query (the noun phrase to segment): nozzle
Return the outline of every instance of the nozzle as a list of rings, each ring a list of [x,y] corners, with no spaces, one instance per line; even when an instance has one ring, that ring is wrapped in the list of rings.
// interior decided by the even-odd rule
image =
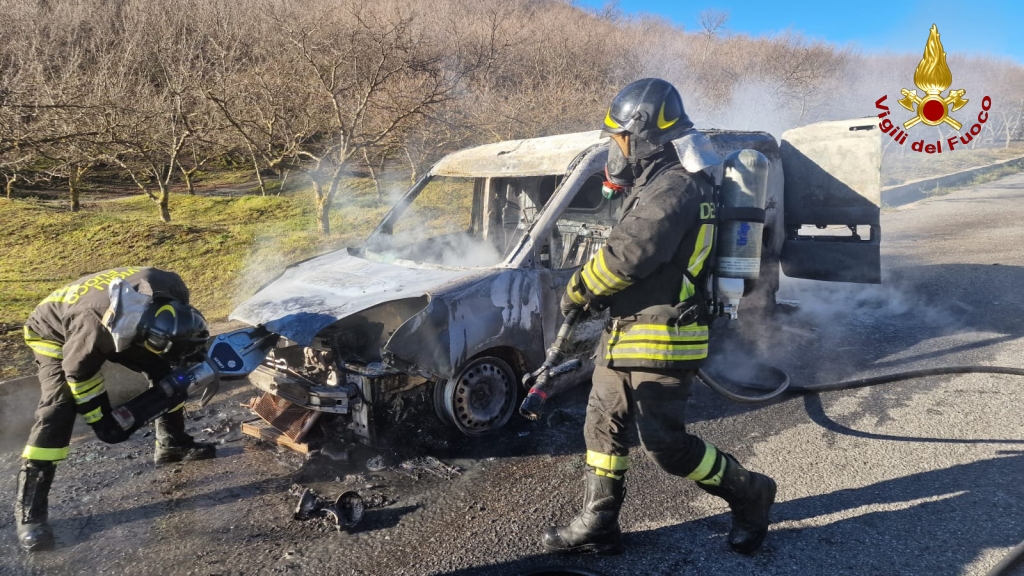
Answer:
[[[543,391],[532,389],[522,403],[520,409],[520,414],[527,419],[535,421],[539,419],[543,411],[543,405],[547,396]]]

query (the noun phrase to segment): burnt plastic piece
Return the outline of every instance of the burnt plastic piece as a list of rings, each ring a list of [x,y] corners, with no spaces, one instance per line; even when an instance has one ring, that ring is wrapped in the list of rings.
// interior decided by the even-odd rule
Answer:
[[[353,491],[344,492],[332,503],[327,502],[316,494],[313,490],[306,488],[302,492],[293,516],[297,520],[307,520],[311,518],[325,518],[331,521],[338,531],[355,527],[363,517],[365,510],[365,503],[359,494]]]

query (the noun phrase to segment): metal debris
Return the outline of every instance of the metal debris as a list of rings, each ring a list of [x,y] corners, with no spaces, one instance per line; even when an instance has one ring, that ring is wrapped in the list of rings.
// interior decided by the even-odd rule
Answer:
[[[366,508],[382,508],[394,502],[385,495],[378,493],[372,495],[366,499],[364,499],[364,504]]]
[[[383,470],[387,467],[385,462],[383,456],[378,455],[367,460],[365,464],[367,470],[373,472],[377,472]]]
[[[303,488],[293,515],[294,519],[302,521],[314,518],[320,518],[328,520],[338,530],[353,528],[362,519],[366,506],[359,494],[353,491],[347,491],[343,493],[332,503],[322,498],[313,490],[295,485],[292,489]]]
[[[424,472],[446,480],[450,480],[457,476],[462,474],[463,470],[456,466],[449,465],[432,456],[427,456],[406,461],[400,465],[400,469],[409,474],[414,476],[419,472]]]

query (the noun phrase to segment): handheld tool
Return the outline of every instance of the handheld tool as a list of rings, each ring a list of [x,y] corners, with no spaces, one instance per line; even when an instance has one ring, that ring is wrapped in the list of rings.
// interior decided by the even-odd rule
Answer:
[[[582,364],[579,359],[573,359],[561,364],[564,354],[564,346],[568,341],[575,326],[585,309],[573,309],[567,313],[554,341],[547,351],[545,362],[536,371],[526,374],[523,378],[523,387],[529,387],[529,391],[520,408],[520,414],[531,420],[538,420],[543,410],[543,405],[549,393],[549,382],[555,377],[578,369]]]
[[[221,380],[238,380],[244,378],[259,366],[279,338],[262,327],[239,330],[215,336],[205,356],[201,361],[176,368],[167,376],[150,389],[112,410],[112,414],[116,422],[126,433],[125,437],[185,401],[191,393],[202,390],[201,404],[205,406],[218,391]]]

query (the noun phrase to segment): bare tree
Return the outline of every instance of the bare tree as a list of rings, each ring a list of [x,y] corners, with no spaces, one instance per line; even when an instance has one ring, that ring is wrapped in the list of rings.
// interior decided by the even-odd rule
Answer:
[[[398,3],[369,7],[359,2],[306,4],[300,6],[284,1],[270,16],[292,56],[289,89],[303,94],[298,98],[307,104],[303,110],[242,106],[240,100],[208,89],[206,93],[255,153],[259,153],[270,168],[288,168],[304,173],[311,181],[315,197],[318,228],[323,235],[330,232],[329,209],[355,159],[407,132],[433,109],[453,99],[471,63],[441,36],[431,36],[414,24],[419,15]],[[260,82],[257,100],[272,107],[278,102],[278,86],[264,77]]]
[[[637,78],[658,76],[679,87],[689,114],[701,127],[764,129],[777,134],[791,126],[826,119],[874,114],[872,103],[880,96],[910,86],[920,54],[858,54],[849,48],[808,40],[794,33],[755,37],[728,31],[728,12],[705,10],[692,31],[653,16],[627,16],[613,3],[598,11],[558,0],[377,0],[181,0],[171,3],[148,0],[0,0],[6,34],[0,34],[0,175],[8,197],[14,188],[42,180],[67,189],[72,209],[78,209],[85,185],[120,170],[157,203],[162,218],[170,219],[170,195],[177,185],[194,194],[194,179],[202,168],[216,163],[253,171],[266,194],[265,171],[302,175],[312,183],[319,231],[330,232],[330,207],[350,177],[370,177],[382,202],[394,177],[417,179],[436,159],[455,149],[490,141],[595,129],[617,90]],[[950,56],[957,85],[967,89],[974,107],[985,94],[995,102],[983,134],[966,146],[1010,146],[1024,135],[1024,68],[1010,61]]]

